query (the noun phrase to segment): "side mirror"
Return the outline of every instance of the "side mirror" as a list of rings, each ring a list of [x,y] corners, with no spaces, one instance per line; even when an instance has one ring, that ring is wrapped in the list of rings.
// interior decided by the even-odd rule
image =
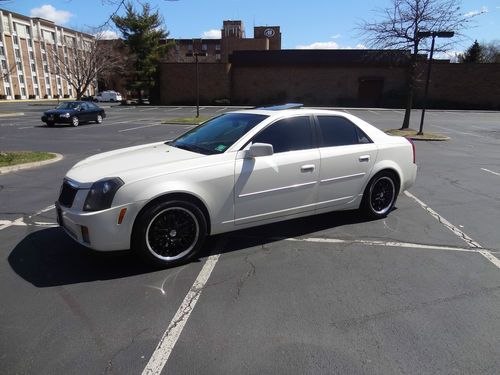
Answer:
[[[273,147],[271,144],[263,143],[254,143],[256,144],[252,144],[247,152],[246,156],[250,158],[273,155],[274,152]]]

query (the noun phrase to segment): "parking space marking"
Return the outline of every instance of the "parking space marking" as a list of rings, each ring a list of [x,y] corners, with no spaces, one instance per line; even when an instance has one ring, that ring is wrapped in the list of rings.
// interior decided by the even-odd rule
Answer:
[[[157,123],[159,124],[153,124],[147,125],[131,128],[119,130],[118,132],[125,132],[139,129],[144,128],[153,127],[161,125],[164,125],[161,123]]]
[[[500,176],[500,173],[495,172],[485,168],[481,168],[481,170],[488,172],[497,176]]]
[[[500,268],[500,260],[493,255],[490,251],[483,248],[479,243],[474,240],[464,232],[452,224],[447,220],[432,209],[426,204],[415,196],[409,192],[405,190],[404,193],[406,196],[414,200],[432,216],[442,224],[456,235],[466,242],[469,247],[477,249],[475,250],[487,259],[497,267]]]
[[[0,220],[0,230],[2,230],[12,226],[27,226],[28,224],[24,222],[24,217],[20,217],[12,221],[8,220]],[[53,204],[40,210],[29,216],[27,217],[30,218],[30,219],[34,217],[38,216],[55,208],[55,204]],[[51,224],[55,225],[55,223],[41,223],[34,222],[35,225],[42,225]]]
[[[366,240],[347,240],[328,238],[287,238],[286,241],[301,242],[327,243],[346,244],[356,244],[368,246],[382,246],[387,247],[408,248],[430,250],[456,251],[461,252],[471,252],[476,253],[480,251],[466,248],[446,246],[436,245],[431,245],[394,241]]]
[[[226,110],[227,110],[228,107],[226,107],[216,110],[216,112],[222,112]]]
[[[144,112],[154,110],[158,110],[158,107],[152,107],[154,108],[150,108],[139,110],[139,112]]]
[[[183,329],[193,310],[213,270],[219,259],[220,254],[209,256],[199,274],[163,335],[159,343],[143,371],[141,375],[159,375],[162,371],[167,362],[170,355],[177,341],[181,334]]]

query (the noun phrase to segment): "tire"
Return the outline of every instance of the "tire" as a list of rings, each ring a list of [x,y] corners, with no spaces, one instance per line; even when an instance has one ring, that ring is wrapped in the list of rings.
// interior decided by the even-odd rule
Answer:
[[[101,124],[103,121],[102,115],[100,114],[98,114],[95,121],[97,124]]]
[[[78,117],[77,116],[73,116],[71,119],[71,124],[73,127],[77,127],[78,126],[80,122]]]
[[[54,122],[50,121],[47,121],[46,126],[49,127],[53,127],[54,126]]]
[[[132,250],[138,254],[143,260],[154,266],[163,268],[170,267],[185,263],[195,255],[201,248],[207,233],[207,226],[205,216],[197,206],[187,201],[176,200],[161,202],[145,209],[136,220],[132,236]]]
[[[368,217],[377,219],[386,217],[394,206],[399,192],[399,186],[394,174],[388,171],[382,171],[377,174],[371,179],[366,188],[363,197],[361,208]]]

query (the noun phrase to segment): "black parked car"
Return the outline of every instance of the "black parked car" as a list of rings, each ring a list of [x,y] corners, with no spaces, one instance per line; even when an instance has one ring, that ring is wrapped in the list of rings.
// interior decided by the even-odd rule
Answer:
[[[95,121],[96,123],[100,124],[106,116],[104,110],[91,102],[79,101],[73,101],[69,102],[64,102],[60,104],[54,109],[45,111],[41,119],[46,125],[50,127],[57,123],[66,123],[76,127],[83,122]]]

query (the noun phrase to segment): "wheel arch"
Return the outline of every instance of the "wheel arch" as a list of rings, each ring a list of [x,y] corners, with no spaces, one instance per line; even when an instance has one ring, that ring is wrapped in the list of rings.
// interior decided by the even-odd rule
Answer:
[[[377,164],[373,167],[371,175],[366,184],[363,190],[363,195],[367,188],[375,177],[381,173],[386,172],[393,174],[397,187],[397,192],[399,195],[401,186],[403,179],[403,175],[400,167],[395,163],[391,161],[384,161],[384,162]]]
[[[199,208],[205,217],[207,229],[207,235],[211,234],[211,221],[209,212],[207,207],[205,203],[198,197],[190,193],[184,192],[171,192],[159,195],[153,198],[146,203],[137,214],[134,219],[134,222],[132,227],[131,236],[133,236],[138,218],[142,215],[143,212],[152,206],[161,202],[173,201],[178,200],[182,201],[186,201],[193,204]]]

